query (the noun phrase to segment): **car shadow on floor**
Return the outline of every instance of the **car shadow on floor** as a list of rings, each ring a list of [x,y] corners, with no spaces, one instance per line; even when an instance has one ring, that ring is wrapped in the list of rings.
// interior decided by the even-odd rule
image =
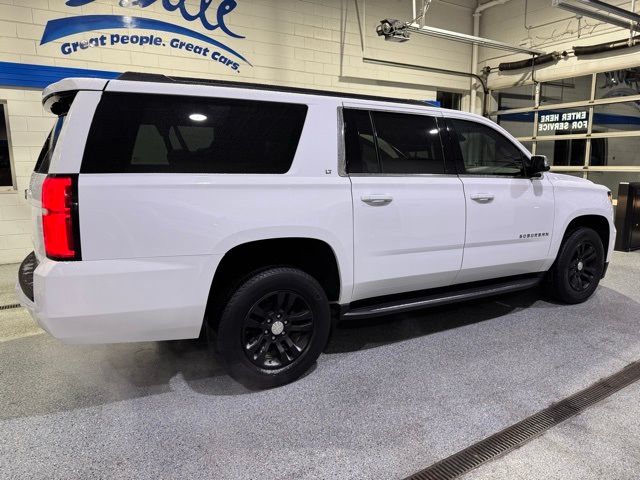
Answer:
[[[30,338],[25,338],[3,344],[0,359],[4,369],[0,374],[3,385],[3,407],[0,411],[0,419],[18,418],[71,410],[167,393],[182,389],[205,395],[223,396],[251,394],[250,390],[230,378],[224,371],[211,348],[201,341],[191,340],[104,345],[65,345],[45,334]],[[328,354],[346,353],[402,341],[504,316],[516,310],[529,307],[541,297],[537,289],[515,294],[381,318],[344,323],[335,330],[325,350]]]
[[[402,341],[493,319],[498,318],[524,308],[530,308],[534,303],[543,298],[539,289],[532,289],[526,291],[450,305],[420,310],[389,316],[342,322],[334,331],[325,351],[326,354],[350,352]]]

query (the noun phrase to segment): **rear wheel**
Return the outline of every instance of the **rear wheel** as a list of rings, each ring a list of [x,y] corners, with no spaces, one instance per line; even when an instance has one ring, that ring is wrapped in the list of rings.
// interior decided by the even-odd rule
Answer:
[[[295,380],[305,373],[315,362],[325,345],[330,332],[330,308],[325,292],[316,280],[301,270],[283,267],[269,269],[255,274],[248,279],[233,293],[222,314],[216,339],[217,349],[228,372],[233,378],[250,387],[267,388],[282,385]]]
[[[580,227],[567,236],[562,245],[555,263],[548,274],[549,288],[549,293],[561,301],[572,304],[583,302],[589,298],[595,291],[603,274],[605,257],[603,245],[599,236],[594,230],[584,227]]]

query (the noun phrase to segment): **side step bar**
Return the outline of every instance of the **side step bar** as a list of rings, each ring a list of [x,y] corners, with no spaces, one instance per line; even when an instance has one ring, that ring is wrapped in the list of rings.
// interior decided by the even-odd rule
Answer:
[[[523,278],[487,285],[471,287],[464,289],[452,290],[410,299],[406,299],[347,310],[342,316],[344,320],[364,318],[387,315],[455,303],[512,292],[528,289],[538,285],[542,280],[542,276]]]

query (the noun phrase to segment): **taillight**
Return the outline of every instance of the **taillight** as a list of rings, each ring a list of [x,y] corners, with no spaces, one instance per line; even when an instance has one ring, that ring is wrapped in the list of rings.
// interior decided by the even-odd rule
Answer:
[[[56,175],[46,177],[42,186],[42,206],[43,212],[42,217],[44,244],[46,256],[54,260],[80,260],[80,254],[77,200],[77,176],[68,176]]]

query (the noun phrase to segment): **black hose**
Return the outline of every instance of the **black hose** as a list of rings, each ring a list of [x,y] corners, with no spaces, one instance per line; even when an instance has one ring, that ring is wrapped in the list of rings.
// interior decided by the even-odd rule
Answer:
[[[574,55],[577,57],[585,55],[591,55],[608,52],[614,50],[624,49],[640,44],[640,35],[638,36],[634,36],[631,40],[627,39],[587,46],[577,46],[573,47]]]
[[[548,54],[541,55],[527,59],[519,61],[511,62],[505,62],[498,64],[498,70],[500,71],[517,70],[545,64],[554,62],[558,60],[561,56],[560,52],[555,51]]]

